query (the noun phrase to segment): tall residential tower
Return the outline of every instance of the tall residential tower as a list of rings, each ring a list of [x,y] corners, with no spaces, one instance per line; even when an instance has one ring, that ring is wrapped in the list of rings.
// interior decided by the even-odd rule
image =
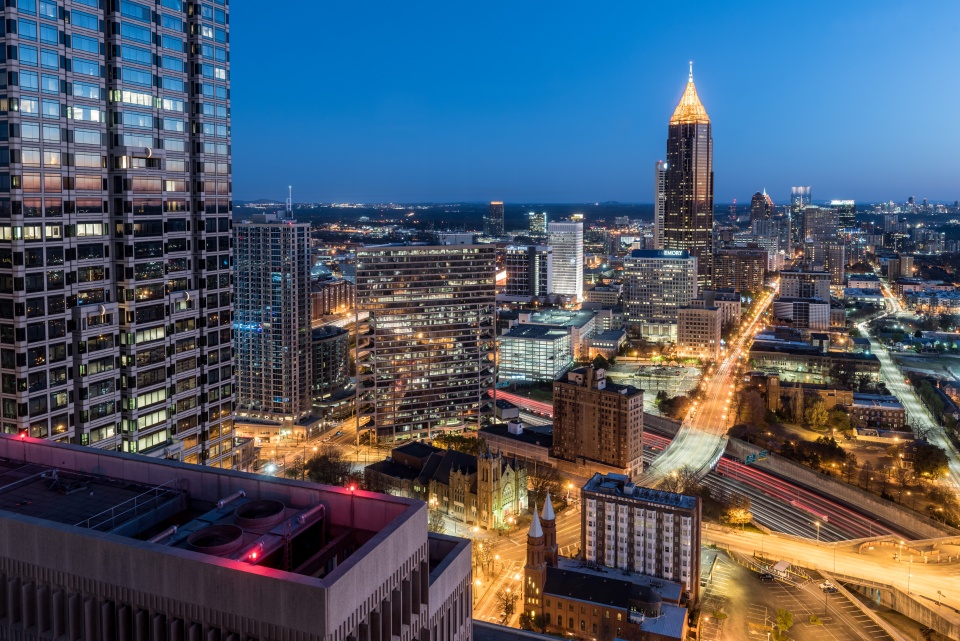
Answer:
[[[504,235],[504,206],[502,201],[491,201],[489,207],[488,213],[483,220],[483,230],[484,236],[492,238],[498,238]]]
[[[234,376],[233,372],[229,19],[226,2],[98,2],[94,0],[28,1],[6,4],[6,69],[0,133],[0,316],[3,431],[224,467],[232,467]]]
[[[712,272],[714,180],[712,162],[713,145],[710,120],[697,94],[694,83],[691,63],[690,74],[685,91],[670,120],[667,145],[666,193],[664,213],[664,248],[670,250],[685,250],[697,258],[699,285],[709,286]]]
[[[553,294],[572,297],[577,301],[582,301],[583,295],[583,222],[550,222],[547,226],[549,244],[553,249]]]
[[[654,249],[664,249],[664,215],[666,203],[666,175],[668,164],[662,160],[657,160],[655,167],[654,220],[653,245]]]

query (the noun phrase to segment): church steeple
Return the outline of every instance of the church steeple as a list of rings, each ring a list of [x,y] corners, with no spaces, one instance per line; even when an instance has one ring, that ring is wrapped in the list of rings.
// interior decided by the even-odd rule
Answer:
[[[535,613],[542,613],[541,600],[541,592],[546,580],[546,565],[544,557],[544,534],[535,504],[534,503],[532,520],[527,537],[527,562],[524,569],[524,611],[529,611]]]
[[[546,565],[553,567],[557,567],[558,563],[558,552],[556,526],[556,519],[550,494],[548,491],[542,513],[542,528],[544,535],[544,560]]]

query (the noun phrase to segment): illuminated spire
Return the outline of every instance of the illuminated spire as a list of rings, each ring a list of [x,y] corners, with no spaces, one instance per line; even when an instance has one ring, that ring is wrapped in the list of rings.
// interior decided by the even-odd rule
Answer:
[[[543,532],[540,521],[537,511],[536,505],[534,505],[533,514],[533,518],[528,532],[528,536],[532,538],[538,538],[543,536]]]
[[[548,491],[543,509],[542,516],[543,520],[548,521],[552,521],[556,519],[555,515],[549,491]]]
[[[688,82],[683,95],[670,120],[670,125],[683,124],[709,124],[710,120],[697,94],[693,79],[692,62],[690,60],[690,68]]]

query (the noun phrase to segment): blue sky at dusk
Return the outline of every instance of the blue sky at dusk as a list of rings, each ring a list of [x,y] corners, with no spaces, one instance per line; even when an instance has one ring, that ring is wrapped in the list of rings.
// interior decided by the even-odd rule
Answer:
[[[300,0],[264,5],[235,0],[231,10],[234,193],[238,199],[286,197],[286,184],[294,185],[295,200],[334,202],[440,202],[502,199],[508,202],[652,202],[654,162],[664,156],[668,120],[685,86],[688,60],[692,58],[698,92],[713,122],[716,202],[748,201],[753,192],[765,187],[777,203],[786,202],[791,184],[813,185],[814,199],[905,200],[907,196],[952,202],[960,196],[960,52],[960,2],[567,2],[343,2]]]

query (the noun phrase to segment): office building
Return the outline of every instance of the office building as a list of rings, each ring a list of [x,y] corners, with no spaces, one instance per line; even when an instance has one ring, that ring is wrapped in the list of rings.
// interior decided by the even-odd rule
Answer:
[[[537,213],[531,211],[528,215],[529,227],[529,232],[532,237],[543,237],[547,235],[547,213],[545,212]]]
[[[793,244],[800,244],[804,239],[804,215],[806,208],[812,204],[810,186],[795,186],[791,188],[790,209],[789,208],[791,231],[791,236]]]
[[[335,325],[327,325],[312,329],[311,338],[311,349],[312,355],[310,383],[310,392],[314,407],[323,406],[323,401],[346,387],[350,378],[350,331]]]
[[[688,636],[686,597],[680,584],[650,576],[589,566],[578,560],[558,556],[556,539],[556,519],[549,493],[540,515],[535,507],[526,542],[526,562],[524,567],[522,612],[528,616],[539,620],[549,635],[562,638],[601,639],[621,639],[635,641],[681,641]]]
[[[855,201],[851,200],[830,200],[829,207],[836,212],[838,224],[840,229],[852,229],[856,228],[856,208]]]
[[[309,223],[300,223],[268,214],[254,216],[254,220],[236,225],[233,232],[236,251],[235,303],[237,384],[237,408],[241,413],[281,421],[297,421],[311,412],[310,281]]]
[[[554,398],[553,411],[554,425],[553,456],[568,461],[590,461],[619,469],[631,474],[642,472],[643,391],[632,386],[616,384],[606,380],[604,370],[588,366],[568,372],[566,376],[555,381],[553,386]]]
[[[826,243],[823,248],[824,259],[824,267],[831,275],[831,285],[837,287],[842,287],[844,283],[847,260],[846,253],[846,246],[840,242],[834,242],[830,243]]]
[[[357,339],[358,414],[369,419],[366,429],[375,430],[376,437],[388,441],[426,436],[448,430],[478,427],[482,417],[490,412],[488,393],[494,380],[496,247],[492,245],[390,245],[357,249],[357,309],[369,312],[369,333]]]
[[[765,190],[761,192],[756,192],[751,199],[750,218],[751,222],[769,220],[773,217],[774,207],[772,200]]]
[[[726,288],[738,291],[760,292],[764,285],[770,256],[769,250],[760,248],[730,248],[718,250],[714,259],[714,280],[716,288]]]
[[[709,288],[712,274],[713,234],[713,145],[710,120],[697,94],[694,84],[691,62],[691,69],[686,89],[670,120],[668,132],[667,149],[666,190],[664,216],[664,249],[686,251],[697,259],[698,285]]]
[[[518,313],[517,322],[522,325],[526,324],[560,328],[569,333],[571,337],[570,346],[574,360],[585,360],[585,340],[595,333],[597,326],[596,318],[598,313],[593,310],[574,311],[554,309],[545,309],[537,312],[522,311]]]
[[[676,322],[678,307],[689,305],[691,300],[697,296],[697,258],[684,250],[633,250],[624,260],[623,304],[629,323],[647,323]]]
[[[553,248],[545,245],[533,245],[529,246],[507,246],[505,252],[505,259],[504,268],[507,274],[506,284],[503,290],[503,296],[506,300],[529,301],[539,298],[545,299],[553,292]]]
[[[887,263],[887,278],[891,283],[901,278],[912,278],[914,273],[913,260],[913,256],[904,255],[900,255],[896,257],[889,259]]]
[[[4,609],[4,637],[26,639],[297,639],[303,641],[342,641],[386,639],[417,629],[417,639],[455,641],[471,638],[471,546],[468,540],[428,532],[427,506],[419,501],[339,487],[326,486],[49,443],[0,436],[0,482],[3,506],[0,557],[4,558],[3,584],[13,606]]]
[[[571,332],[563,326],[519,324],[510,329],[498,338],[498,381],[550,382],[565,372],[573,363]]]
[[[830,301],[831,273],[822,271],[783,270],[780,274],[781,278],[778,296],[789,298],[817,298],[824,301]]]
[[[839,235],[838,220],[838,211],[834,209],[823,207],[808,206],[803,212],[804,228],[804,239],[809,242],[823,242],[836,241]]]
[[[826,331],[830,329],[830,305],[829,300],[780,297],[773,301],[773,315],[777,321],[790,324],[794,328],[818,331]]]
[[[488,450],[476,456],[449,449],[442,449],[420,442],[411,442],[393,449],[387,459],[367,466],[364,471],[365,478],[394,495],[422,500],[429,506],[457,523],[502,531],[509,527],[509,519],[516,519],[527,512],[528,479],[526,466],[516,459]]]
[[[187,13],[188,3],[171,2],[155,7],[68,1],[12,3],[7,10],[4,106],[3,172],[0,176],[0,281],[0,311],[7,340],[0,363],[3,379],[24,381],[26,387],[1,389],[3,431],[219,466],[231,466],[231,454],[222,454],[221,444],[233,444],[232,270],[228,25],[226,6]],[[104,23],[111,26],[105,43]]]
[[[715,307],[721,311],[722,327],[729,327],[738,324],[741,318],[741,294],[733,289],[712,289],[699,291],[697,298],[691,301],[690,306],[702,308],[707,307]]]
[[[583,252],[583,222],[552,222],[547,224],[547,230],[549,237],[549,244],[553,249],[553,262],[554,272],[552,293],[570,297],[575,301],[582,301],[583,295],[583,271],[584,267]]]
[[[622,283],[614,283],[607,285],[597,285],[589,289],[585,293],[585,300],[589,303],[595,303],[601,306],[615,307],[620,304],[623,288]]]
[[[356,289],[354,283],[344,278],[317,280],[312,283],[310,296],[311,300],[311,316],[313,321],[322,321],[324,316],[349,313],[353,311],[355,304]]]
[[[492,238],[501,238],[504,234],[504,206],[502,201],[491,201],[487,215],[483,218],[483,231],[485,237]]]
[[[682,357],[697,358],[704,360],[718,361],[720,356],[722,325],[723,316],[721,310],[716,307],[681,307],[678,312],[677,355]]]
[[[701,510],[701,498],[635,486],[625,476],[616,474],[595,474],[581,490],[583,552],[585,560],[613,568],[641,573],[680,583],[689,595],[689,601],[695,604],[699,601]]]
[[[664,231],[666,199],[666,177],[668,165],[666,161],[658,160],[655,165],[654,217],[653,244],[653,249],[664,249]]]

